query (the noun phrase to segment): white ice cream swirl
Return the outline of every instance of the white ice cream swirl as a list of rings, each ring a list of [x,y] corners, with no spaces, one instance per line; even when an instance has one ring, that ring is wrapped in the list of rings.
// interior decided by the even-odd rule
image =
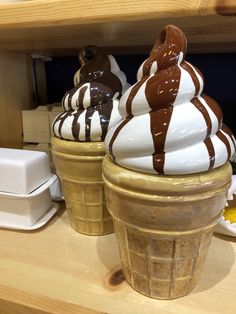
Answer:
[[[129,88],[120,100],[119,110],[123,120],[109,130],[105,140],[106,151],[117,164],[130,169],[149,173],[170,174],[184,174],[200,172],[215,168],[227,162],[235,151],[235,140],[231,132],[222,122],[222,113],[218,104],[213,99],[201,93],[204,85],[202,75],[199,70],[184,60],[186,52],[186,39],[181,30],[169,24],[161,34],[160,38],[154,46],[149,57],[141,66],[137,73],[138,82]]]
[[[103,141],[109,128],[117,123],[121,118],[118,109],[119,99],[124,91],[129,87],[125,75],[120,69],[114,58],[105,54],[102,50],[94,46],[87,46],[80,51],[79,58],[81,65],[80,70],[76,72],[74,79],[76,86],[65,94],[62,101],[64,112],[57,116],[53,124],[54,135],[62,139],[78,141]]]

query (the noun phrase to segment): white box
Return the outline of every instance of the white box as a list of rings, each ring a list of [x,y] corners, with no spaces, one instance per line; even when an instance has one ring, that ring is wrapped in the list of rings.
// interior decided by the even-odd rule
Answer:
[[[0,192],[4,192],[18,194],[27,194],[33,191],[52,177],[49,159],[46,153],[42,152],[18,149],[0,148]]]
[[[62,107],[56,104],[52,104],[54,105],[40,106],[33,110],[22,110],[23,136],[23,141],[27,143],[49,143],[52,135],[51,130],[52,130],[51,125],[55,118],[59,113],[63,111]]]
[[[59,114],[63,112],[63,110],[62,106],[54,106],[50,112],[49,113],[49,121],[51,136],[53,136],[53,131],[52,126],[55,119]]]
[[[0,192],[0,225],[4,227],[4,226],[9,227],[13,226],[15,228],[25,228],[33,226],[34,224],[52,208],[52,201],[50,191],[50,186],[54,183],[57,178],[55,174],[52,178],[31,193],[29,194],[20,194],[6,193]]]
[[[49,118],[47,106],[39,106],[37,109],[33,110],[26,110],[22,111],[23,134],[23,140],[24,142],[35,143],[50,143],[50,135]]]
[[[24,151],[25,150],[29,150],[45,152],[48,156],[51,162],[51,145],[48,143],[39,143],[37,144],[27,144],[23,146]]]

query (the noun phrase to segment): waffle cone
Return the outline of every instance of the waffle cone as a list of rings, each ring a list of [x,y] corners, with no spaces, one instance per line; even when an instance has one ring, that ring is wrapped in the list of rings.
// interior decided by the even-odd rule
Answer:
[[[229,163],[216,169],[202,173],[182,176],[167,176],[144,174],[125,169],[112,162],[109,158],[105,157],[103,163],[103,176],[108,209],[112,216],[119,248],[122,270],[127,281],[134,289],[143,294],[154,298],[167,299],[174,299],[188,294],[196,285],[201,272],[211,239],[213,230],[219,219],[225,204],[227,191],[230,186],[232,171]]]
[[[56,172],[60,179],[71,226],[77,231],[89,235],[100,235],[112,233],[114,230],[111,216],[107,210],[104,195],[104,184],[102,178],[102,161],[105,154],[103,142],[82,142],[68,141],[52,137],[52,151]]]

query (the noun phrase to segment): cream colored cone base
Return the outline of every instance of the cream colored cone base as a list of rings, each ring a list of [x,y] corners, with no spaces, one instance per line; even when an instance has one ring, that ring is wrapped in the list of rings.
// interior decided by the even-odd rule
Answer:
[[[196,285],[204,264],[214,227],[221,215],[226,199],[226,192],[230,185],[232,172],[231,166],[227,164],[214,170],[194,175],[176,176],[163,176],[143,174],[125,169],[112,162],[109,158],[105,157],[103,164],[103,174],[108,208],[113,218],[116,235],[118,240],[122,269],[127,282],[137,291],[150,297],[162,299],[172,299],[181,297],[189,293]]]
[[[104,184],[102,178],[102,161],[105,154],[103,142],[77,142],[64,140],[53,137],[51,142],[52,144],[52,152],[56,170],[56,172],[60,178],[71,226],[78,232],[89,235],[104,235],[114,232],[114,229],[111,217],[106,207],[104,192]]]
[[[195,287],[202,270],[203,264],[205,260],[212,235],[212,227],[207,228],[198,232],[190,232],[184,235],[180,232],[175,234],[171,233],[156,233],[152,234],[141,230],[129,225],[126,225],[114,219],[114,224],[119,246],[121,259],[121,264],[124,275],[127,281],[134,289],[143,294],[150,297],[162,299],[172,299],[181,297],[189,293]]]

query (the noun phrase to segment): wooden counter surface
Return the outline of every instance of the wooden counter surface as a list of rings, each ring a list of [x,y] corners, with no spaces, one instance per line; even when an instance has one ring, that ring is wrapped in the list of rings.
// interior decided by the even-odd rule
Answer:
[[[170,301],[156,300],[144,296],[136,292],[125,282],[120,274],[118,251],[114,234],[100,237],[91,237],[79,234],[69,226],[67,214],[62,206],[61,210],[46,226],[39,230],[28,232],[4,230],[0,230],[0,314],[34,314],[53,313],[57,314],[84,313],[144,314],[151,313],[172,314],[219,313],[224,314],[235,313],[236,303],[236,260],[236,238],[217,236],[213,237],[203,273],[198,285],[192,293],[186,297]]]
[[[90,0],[32,0],[6,4],[0,4],[0,49],[27,52],[48,53],[54,55],[77,53],[80,47],[89,44],[105,47],[109,53],[148,53],[156,38],[166,24],[175,24],[184,30],[187,36],[189,44],[188,52],[236,52],[236,0],[183,0],[179,1],[169,0],[138,0],[125,0],[121,1],[113,0],[104,0],[100,1]]]

